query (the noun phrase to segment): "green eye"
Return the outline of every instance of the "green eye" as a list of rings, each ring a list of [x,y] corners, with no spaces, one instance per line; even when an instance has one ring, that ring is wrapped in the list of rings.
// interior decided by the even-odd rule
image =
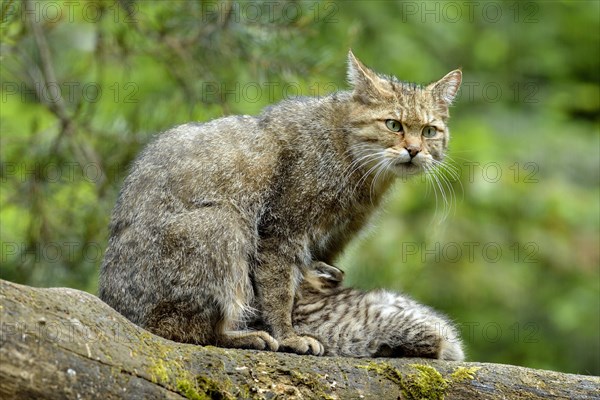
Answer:
[[[390,130],[394,132],[398,132],[402,131],[402,125],[399,121],[390,119],[389,119],[385,121],[386,127]]]
[[[428,126],[423,129],[423,133],[422,131],[424,137],[429,138],[435,137],[437,133],[437,130],[432,126]]]

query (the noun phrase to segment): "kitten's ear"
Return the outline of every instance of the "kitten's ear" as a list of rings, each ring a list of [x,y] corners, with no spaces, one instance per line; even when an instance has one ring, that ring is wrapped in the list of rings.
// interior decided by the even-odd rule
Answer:
[[[382,81],[377,74],[368,68],[355,57],[351,50],[348,52],[348,61],[347,74],[349,83],[352,85],[354,98],[366,104],[374,102],[379,99],[393,94],[383,88]]]
[[[434,97],[440,105],[447,107],[450,106],[456,97],[462,81],[462,71],[458,69],[452,71],[436,82],[434,82],[427,86],[427,89],[432,91]]]

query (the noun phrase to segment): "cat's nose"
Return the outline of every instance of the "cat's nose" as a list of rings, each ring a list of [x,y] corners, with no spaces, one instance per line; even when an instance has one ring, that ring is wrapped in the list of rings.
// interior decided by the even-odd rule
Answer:
[[[420,146],[410,144],[412,145],[407,146],[406,149],[408,152],[412,160],[421,150]]]

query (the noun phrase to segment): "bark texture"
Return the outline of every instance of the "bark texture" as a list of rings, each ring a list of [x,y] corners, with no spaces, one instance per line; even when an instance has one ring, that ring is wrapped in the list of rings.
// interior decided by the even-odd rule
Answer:
[[[600,378],[532,369],[508,365],[465,362],[461,363],[421,359],[362,359],[304,356],[279,353],[235,350],[179,344],[153,335],[134,325],[93,295],[76,290],[64,288],[39,289],[0,280],[0,310],[1,314],[0,349],[0,399],[113,399],[117,398],[140,399],[314,399],[600,399]]]

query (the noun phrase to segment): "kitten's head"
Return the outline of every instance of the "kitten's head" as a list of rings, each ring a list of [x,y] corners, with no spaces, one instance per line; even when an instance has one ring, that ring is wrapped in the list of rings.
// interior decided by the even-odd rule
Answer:
[[[366,67],[350,51],[348,66],[348,78],[353,87],[352,94],[353,102],[348,122],[352,129],[352,133],[349,137],[351,149],[355,159],[368,171],[376,172],[382,169],[393,173],[398,176],[408,176],[432,169],[442,161],[448,146],[449,132],[446,124],[449,116],[449,108],[457,93],[463,76],[460,70],[452,71],[439,80],[423,87],[415,84],[402,82],[393,77],[378,74]]]

